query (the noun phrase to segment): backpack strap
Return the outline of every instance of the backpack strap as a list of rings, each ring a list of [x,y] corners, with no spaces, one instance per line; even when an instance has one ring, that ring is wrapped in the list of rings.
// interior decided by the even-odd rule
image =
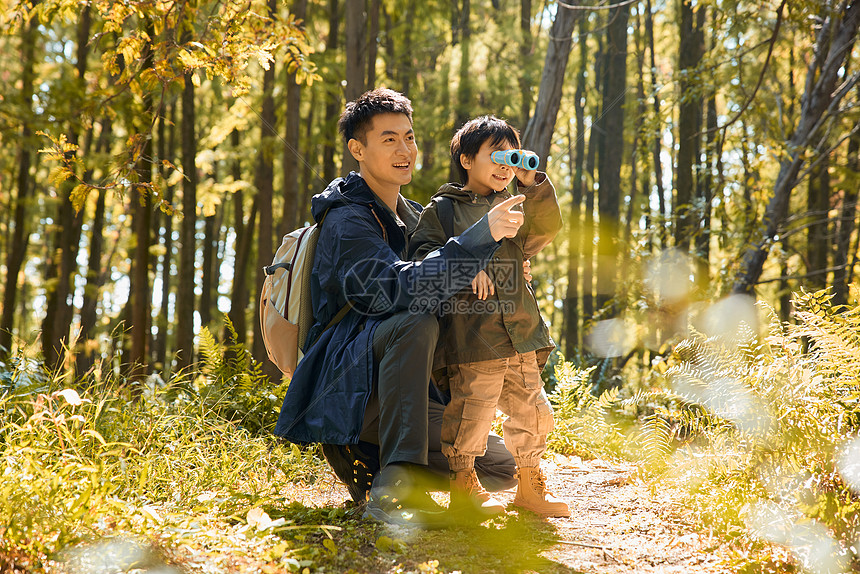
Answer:
[[[353,307],[352,301],[348,301],[334,316],[320,333],[316,340],[324,333],[341,321]],[[384,226],[379,218],[371,206],[371,211],[382,230],[383,234],[383,238],[387,241],[387,234]],[[328,212],[328,209],[324,214],[318,225],[322,225],[324,219]]]
[[[453,200],[447,197],[439,197],[434,200],[437,206],[437,213],[444,232],[449,238],[455,236],[454,229],[454,221]]]

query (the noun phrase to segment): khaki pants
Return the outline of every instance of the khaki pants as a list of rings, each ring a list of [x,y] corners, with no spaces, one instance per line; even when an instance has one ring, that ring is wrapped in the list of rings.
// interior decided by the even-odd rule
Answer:
[[[452,399],[444,410],[442,430],[442,450],[447,458],[452,471],[466,470],[474,465],[475,458],[485,453],[488,435],[497,407],[508,416],[503,425],[505,445],[512,453],[518,467],[536,467],[546,447],[546,437],[553,427],[552,409],[546,396],[534,351],[505,358],[449,366],[449,379]]]

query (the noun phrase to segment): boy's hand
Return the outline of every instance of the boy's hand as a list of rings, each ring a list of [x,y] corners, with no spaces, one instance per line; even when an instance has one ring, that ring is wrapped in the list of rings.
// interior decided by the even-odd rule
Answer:
[[[493,282],[489,277],[484,270],[480,270],[471,283],[473,293],[481,300],[486,300],[488,296],[494,295],[495,291]]]
[[[488,213],[488,221],[491,234],[494,240],[498,241],[506,237],[514,237],[517,233],[524,222],[525,216],[523,212],[518,210],[518,206],[526,199],[524,195],[519,194],[511,197],[493,207]]]
[[[513,169],[516,177],[518,181],[521,185],[525,187],[529,187],[533,185],[535,181],[536,177],[537,170],[529,170],[519,167],[515,167],[511,169]]]
[[[523,265],[523,272],[525,281],[530,282],[532,281],[531,269],[530,260],[524,260]]]

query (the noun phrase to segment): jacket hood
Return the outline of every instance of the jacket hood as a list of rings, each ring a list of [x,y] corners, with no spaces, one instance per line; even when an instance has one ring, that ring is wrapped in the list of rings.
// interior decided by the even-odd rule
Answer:
[[[375,202],[375,196],[364,180],[355,172],[351,172],[344,178],[338,178],[332,181],[323,192],[313,196],[311,203],[311,210],[314,221],[319,222],[325,212],[329,209],[345,205],[356,203],[366,204]]]
[[[438,191],[431,197],[435,198],[446,197],[452,200],[468,203],[472,203],[479,199],[485,197],[480,195],[464,190],[460,184],[446,183],[440,187]],[[486,196],[487,202],[494,203],[496,196],[507,197],[510,193],[506,190]]]

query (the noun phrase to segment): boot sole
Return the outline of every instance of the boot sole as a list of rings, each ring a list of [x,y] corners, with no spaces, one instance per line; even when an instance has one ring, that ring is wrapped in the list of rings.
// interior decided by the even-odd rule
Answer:
[[[516,501],[512,503],[517,509],[525,510],[532,513],[539,515],[543,517],[552,518],[569,518],[571,515],[569,509],[566,513],[562,512],[543,512],[537,509],[521,504]]]

